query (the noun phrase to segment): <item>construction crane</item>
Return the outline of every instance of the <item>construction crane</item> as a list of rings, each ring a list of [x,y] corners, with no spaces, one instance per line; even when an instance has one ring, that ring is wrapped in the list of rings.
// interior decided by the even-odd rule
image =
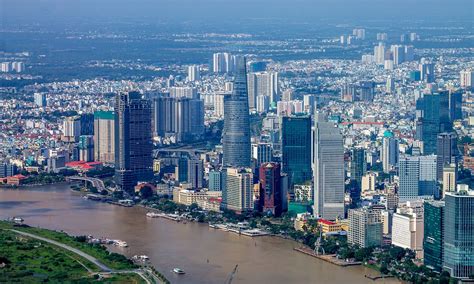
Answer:
[[[234,268],[232,272],[230,274],[225,283],[226,284],[231,284],[232,281],[234,276],[235,276],[236,272],[237,272],[238,264],[234,267]]]

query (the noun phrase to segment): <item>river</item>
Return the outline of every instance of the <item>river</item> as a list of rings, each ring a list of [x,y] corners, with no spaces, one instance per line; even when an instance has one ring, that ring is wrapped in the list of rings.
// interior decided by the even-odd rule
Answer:
[[[74,235],[91,235],[123,240],[130,244],[128,248],[112,248],[130,257],[139,253],[149,255],[151,263],[173,283],[224,283],[237,263],[238,269],[231,283],[374,283],[363,276],[374,272],[364,267],[339,267],[292,250],[298,243],[273,237],[263,237],[251,238],[209,228],[207,225],[189,222],[185,224],[159,218],[151,219],[145,216],[146,210],[138,207],[127,208],[83,199],[79,194],[70,190],[68,184],[58,184],[41,187],[24,189],[0,189],[0,219],[15,216],[23,217],[26,224],[57,230],[61,230]],[[175,275],[171,270],[175,267],[179,267],[186,271],[186,275]],[[399,283],[393,279],[376,281],[380,283]]]

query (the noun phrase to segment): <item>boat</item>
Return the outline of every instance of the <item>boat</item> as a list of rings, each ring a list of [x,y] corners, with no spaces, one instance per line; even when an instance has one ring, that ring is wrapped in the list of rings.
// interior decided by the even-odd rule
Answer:
[[[173,271],[174,273],[179,274],[185,274],[185,273],[182,269],[178,268],[174,268]]]
[[[115,240],[114,244],[120,247],[128,247],[128,244],[124,241],[119,240]]]
[[[161,216],[162,214],[157,213],[153,212],[148,212],[146,215],[147,217],[152,218],[156,218]]]
[[[131,258],[135,261],[140,261],[145,262],[149,260],[149,257],[146,255],[135,255]]]

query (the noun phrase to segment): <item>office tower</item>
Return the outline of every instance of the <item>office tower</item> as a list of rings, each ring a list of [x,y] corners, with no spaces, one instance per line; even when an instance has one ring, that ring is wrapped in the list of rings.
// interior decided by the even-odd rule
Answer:
[[[111,111],[98,111],[94,113],[94,160],[110,164],[114,163],[115,154],[114,121],[115,113]]]
[[[7,163],[0,163],[0,178],[3,178],[15,175],[17,174],[18,170],[17,166],[15,164]]]
[[[350,179],[356,181],[357,184],[360,191],[361,186],[362,178],[365,174],[366,173],[367,165],[365,157],[366,154],[365,149],[361,148],[356,148],[351,150],[350,174]]]
[[[332,220],[344,216],[344,157],[343,138],[339,129],[335,127],[333,123],[327,121],[321,114],[317,114],[315,119],[314,144],[314,168],[313,172],[314,190],[314,215],[325,219]],[[304,154],[308,155],[309,151]]]
[[[154,136],[167,137],[173,136],[179,142],[193,141],[201,138],[204,133],[204,104],[203,100],[197,99],[191,99],[187,97],[174,98],[162,97],[158,97],[153,100],[153,115],[152,132]]]
[[[471,70],[462,70],[460,73],[460,86],[463,88],[472,88],[474,85],[474,72]]]
[[[386,173],[388,173],[397,165],[399,157],[399,145],[398,140],[392,137],[384,137],[383,140],[381,157],[382,161],[383,171]]]
[[[462,113],[462,104],[463,100],[462,93],[458,91],[450,91],[449,94],[449,120],[452,122],[463,118]]]
[[[235,77],[234,86],[234,90],[231,96],[226,96],[224,102],[224,114],[223,147],[223,163],[224,167],[250,167],[251,163],[250,125],[249,116],[249,107],[247,93],[246,61],[244,57],[236,57],[236,63],[237,73]]]
[[[123,92],[117,94],[115,98],[115,115],[114,119],[115,145],[115,181],[119,189],[128,192],[133,192],[134,187],[138,181],[145,181],[153,178],[152,165],[152,154],[153,146],[151,136],[151,105],[149,101],[142,99],[138,92]]]
[[[381,246],[383,242],[383,223],[382,223],[380,211],[367,208],[360,208],[358,209],[350,209],[348,213],[349,224],[348,237],[347,239],[349,244],[353,245],[357,245],[364,248],[375,246]]]
[[[214,100],[214,115],[217,117],[224,117],[224,100],[226,95],[230,95],[231,94],[223,93],[216,93]]]
[[[310,114],[313,113],[313,109],[315,104],[315,96],[313,95],[304,95],[303,100],[303,109],[306,114]]]
[[[424,154],[431,154],[436,153],[437,143],[437,137],[440,132],[452,132],[452,123],[449,118],[449,93],[446,91],[429,94],[424,94],[417,102],[417,109],[421,109],[422,116],[419,120],[420,124],[417,127],[417,133],[423,142]],[[418,129],[420,125],[422,129]]]
[[[188,66],[188,81],[192,82],[201,80],[200,79],[200,73],[199,66],[197,65],[192,65]]]
[[[424,234],[423,203],[418,201],[416,202],[408,202],[404,205],[398,207],[396,213],[393,214],[392,227],[392,245],[412,250],[416,252],[418,258],[423,258],[423,240]]]
[[[447,192],[453,192],[456,190],[457,180],[457,165],[454,163],[450,163],[452,164],[448,164],[444,165],[442,175],[442,186],[443,198],[445,194]]]
[[[264,113],[268,112],[270,105],[270,100],[268,96],[260,95],[258,96],[257,97],[257,105],[256,105],[258,114],[259,113]]]
[[[62,140],[68,142],[76,142],[81,134],[81,117],[77,115],[77,116],[66,117],[63,122],[63,133]]]
[[[225,180],[226,178],[226,173],[222,171],[218,171],[214,170],[210,172],[209,171],[208,180],[208,187],[210,191],[223,191],[223,188],[226,184]]]
[[[474,274],[474,217],[474,190],[459,190],[455,193],[446,193],[445,200],[444,223],[444,246],[443,269],[448,271],[452,277],[456,278],[467,279]]]
[[[394,93],[395,89],[395,84],[394,79],[390,76],[389,76],[386,81],[386,93]]]
[[[203,166],[203,161],[199,159],[196,157],[191,157],[188,161],[187,165],[188,169],[187,171],[188,175],[187,181],[191,186],[194,189],[198,189],[203,188],[203,175],[204,171]]]
[[[407,61],[413,61],[414,59],[414,50],[413,46],[406,45],[408,46],[404,46],[404,60]]]
[[[439,192],[437,186],[437,172],[436,155],[432,155],[428,156],[404,156],[400,158],[399,165],[399,175],[400,179],[398,192],[401,201],[413,200],[426,197],[432,197],[439,198]]]
[[[424,206],[424,238],[423,242],[424,258],[424,265],[436,271],[441,272],[443,264],[443,254],[444,250],[443,246],[444,238],[444,217],[445,201],[436,201],[432,200],[430,201],[425,201]]]
[[[197,88],[193,87],[171,87],[170,90],[170,97],[173,98],[180,98],[199,99],[199,95],[197,91]]]
[[[435,80],[435,73],[434,69],[435,67],[434,63],[429,63],[422,61],[419,66],[419,69],[421,77],[421,81],[423,81],[427,83],[433,83]]]
[[[249,69],[248,72],[251,73],[262,72],[266,71],[267,63],[264,61],[250,61],[248,65]]]
[[[227,168],[226,182],[226,186],[223,192],[223,197],[225,194],[225,199],[223,199],[223,204],[227,209],[235,211],[238,213],[240,213],[253,210],[254,205],[253,200],[253,179],[252,170],[249,168]]]
[[[405,60],[404,56],[405,54],[405,50],[404,46],[398,45],[392,45],[390,51],[391,49],[393,60],[394,65],[398,65],[402,64]]]
[[[256,167],[260,167],[261,164],[264,163],[272,162],[273,156],[273,152],[272,145],[269,143],[264,143],[263,142],[256,144],[252,145],[252,156],[256,161]]]
[[[79,138],[78,149],[79,147],[79,160],[82,161],[89,162],[94,161],[94,136],[90,135],[80,135]]]
[[[280,164],[276,163],[263,163],[259,169],[259,174],[260,190],[259,201],[261,209],[264,214],[270,214],[277,217],[281,216],[284,210],[283,206],[284,200],[286,197],[286,193],[282,184],[282,180]]]
[[[288,175],[290,187],[291,189],[296,184],[302,184],[311,180],[311,118],[307,116],[293,116],[291,117],[282,117],[281,132],[282,158],[282,171]]]
[[[183,155],[178,158],[176,167],[175,168],[175,180],[179,182],[180,183],[187,183],[189,179],[189,162],[188,164],[189,159],[188,157]]]
[[[35,104],[39,107],[46,107],[47,105],[46,94],[42,93],[34,93],[34,100]]]
[[[437,172],[438,180],[442,180],[443,176],[443,168],[446,164],[450,164],[455,162],[456,158],[457,146],[457,135],[453,132],[448,133],[444,132],[439,134],[437,138]]]
[[[80,131],[81,135],[93,135],[94,133],[94,114],[92,113],[84,113],[80,115]]]
[[[385,46],[383,42],[379,42],[379,44],[378,45],[374,47],[374,57],[377,64],[382,65],[384,64],[385,58]]]

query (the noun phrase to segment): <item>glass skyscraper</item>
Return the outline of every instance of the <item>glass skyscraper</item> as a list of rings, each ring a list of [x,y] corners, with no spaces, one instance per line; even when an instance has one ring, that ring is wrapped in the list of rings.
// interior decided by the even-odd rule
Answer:
[[[251,151],[250,130],[249,109],[247,89],[246,60],[244,56],[235,56],[236,72],[234,83],[233,95],[224,97],[224,111],[223,150],[223,167],[251,167]]]
[[[444,213],[445,201],[426,201],[424,204],[424,239],[423,243],[424,255],[424,264],[434,270],[440,272],[442,268],[443,262],[444,223]]]
[[[451,276],[457,278],[468,278],[474,275],[474,190],[467,191],[463,190],[455,193],[446,193],[445,200],[444,227],[444,248],[443,269],[449,271]]]
[[[294,116],[290,117],[283,117],[282,120],[281,132],[282,154],[282,171],[287,174],[288,174],[290,187],[291,187],[295,184],[302,184],[308,181],[311,181],[312,176],[311,165],[311,120],[309,116]]]
[[[153,178],[152,165],[152,154],[153,146],[151,136],[152,129],[151,126],[151,105],[149,101],[141,98],[141,95],[137,92],[125,92],[116,94],[115,101],[115,180],[118,187],[124,191],[131,192],[138,181],[145,181]]]

